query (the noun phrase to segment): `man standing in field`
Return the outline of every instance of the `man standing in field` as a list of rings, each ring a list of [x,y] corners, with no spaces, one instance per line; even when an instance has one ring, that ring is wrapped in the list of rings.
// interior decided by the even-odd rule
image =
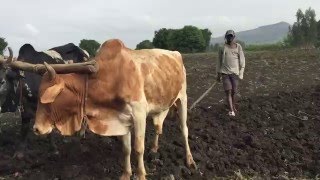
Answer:
[[[228,116],[235,116],[235,112],[238,110],[235,107],[235,95],[237,91],[238,87],[239,79],[243,79],[243,77],[245,66],[245,57],[241,45],[235,42],[235,32],[232,30],[228,30],[225,34],[225,42],[224,47],[219,50],[219,56],[217,65],[216,69],[218,82],[223,82],[223,87],[225,91],[227,100],[229,107],[229,111]]]

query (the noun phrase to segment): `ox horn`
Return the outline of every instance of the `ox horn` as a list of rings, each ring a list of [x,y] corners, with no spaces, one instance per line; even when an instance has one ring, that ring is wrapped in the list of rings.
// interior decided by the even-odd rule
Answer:
[[[55,79],[56,77],[56,72],[48,63],[44,62],[44,64],[47,70],[49,77],[49,78],[51,81]]]
[[[5,62],[5,61],[4,57],[0,55],[0,65],[4,64]]]
[[[12,63],[13,59],[13,52],[11,48],[12,47],[8,47],[9,52],[9,56],[6,62],[7,63]]]
[[[9,56],[6,61],[5,57],[1,56],[0,57],[0,64],[5,65],[3,64],[11,63],[13,59],[13,52],[11,48],[12,47],[8,47],[9,52]]]

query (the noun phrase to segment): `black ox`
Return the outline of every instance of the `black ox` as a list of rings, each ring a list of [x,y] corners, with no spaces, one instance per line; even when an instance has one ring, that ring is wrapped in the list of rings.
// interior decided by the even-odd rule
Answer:
[[[21,140],[22,142],[20,148],[24,148],[25,144],[26,137],[29,131],[30,120],[34,118],[37,107],[38,95],[38,91],[41,79],[41,76],[37,74],[28,72],[21,73],[20,71],[13,70],[9,68],[4,67],[0,67],[0,99],[1,113],[10,112],[15,112],[20,109],[21,114],[22,124],[20,132],[21,134]],[[65,45],[57,47],[52,48],[47,51],[38,52],[34,49],[32,45],[28,44],[24,44],[19,51],[18,60],[33,64],[43,64],[45,61],[49,64],[56,64],[71,63],[66,61],[67,60],[72,59],[74,63],[83,62],[89,58],[89,54],[85,51],[71,43]]]

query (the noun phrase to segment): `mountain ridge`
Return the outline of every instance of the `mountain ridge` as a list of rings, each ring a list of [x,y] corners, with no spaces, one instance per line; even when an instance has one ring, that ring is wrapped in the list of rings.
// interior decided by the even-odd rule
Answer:
[[[236,32],[236,37],[237,39],[242,41],[246,44],[269,44],[276,43],[284,39],[287,35],[289,28],[290,24],[286,22],[282,21],[274,24],[272,24],[260,26],[254,29],[247,30],[238,32]],[[220,36],[220,37],[211,38],[211,42],[210,43],[214,45],[214,44],[219,43],[219,44],[224,42],[224,36]]]

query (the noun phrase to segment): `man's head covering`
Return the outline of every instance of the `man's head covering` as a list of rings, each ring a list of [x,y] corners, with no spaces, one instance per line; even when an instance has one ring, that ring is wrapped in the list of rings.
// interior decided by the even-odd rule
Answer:
[[[232,30],[228,30],[227,32],[226,30],[225,36],[231,35],[235,37],[235,32]]]

